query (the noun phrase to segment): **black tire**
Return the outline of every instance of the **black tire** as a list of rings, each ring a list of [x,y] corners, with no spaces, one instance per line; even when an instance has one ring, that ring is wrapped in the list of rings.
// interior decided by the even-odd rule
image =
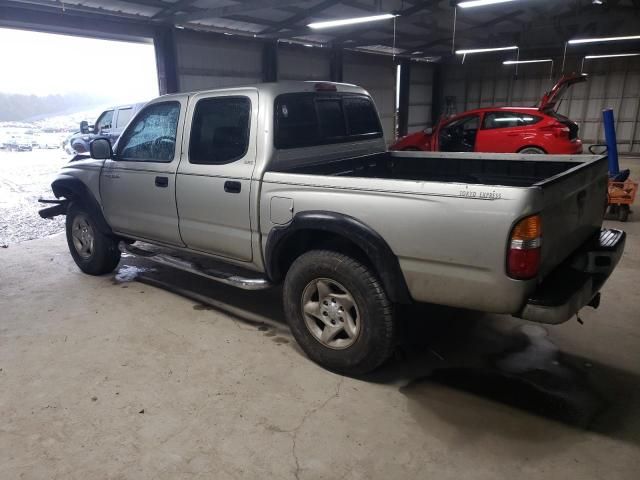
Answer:
[[[72,204],[69,208],[66,218],[66,234],[68,246],[72,257],[80,269],[85,273],[92,275],[100,275],[112,272],[119,263],[121,255],[116,240],[100,232],[95,222],[89,213],[80,205]],[[86,227],[86,231],[81,233],[90,232],[93,240],[90,247],[85,250],[78,247],[74,240],[74,226],[78,228],[79,224],[73,222],[82,222]]]
[[[628,220],[629,212],[630,214],[630,209],[629,205],[620,205],[618,208],[617,216],[619,221],[621,222],[625,222]]]
[[[517,153],[526,154],[545,154],[545,152],[543,149],[536,147],[526,147],[522,149]]]
[[[288,271],[284,282],[283,295],[285,312],[293,335],[303,350],[313,361],[330,370],[350,375],[360,375],[374,370],[390,357],[395,346],[397,328],[394,318],[393,306],[389,300],[379,280],[369,267],[350,257],[333,251],[315,250],[303,254],[295,260]],[[326,280],[339,284],[354,302],[355,313],[358,323],[358,334],[345,341],[354,343],[342,348],[332,348],[324,344],[313,333],[307,322],[316,321],[320,328],[326,328],[321,322],[303,312],[303,298],[313,282]],[[318,306],[322,307],[318,289]]]

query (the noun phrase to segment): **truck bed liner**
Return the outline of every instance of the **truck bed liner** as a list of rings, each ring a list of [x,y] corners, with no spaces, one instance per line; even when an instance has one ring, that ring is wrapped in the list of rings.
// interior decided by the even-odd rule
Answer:
[[[300,166],[276,169],[281,172],[320,175],[392,179],[405,180],[447,182],[524,187],[528,187],[564,172],[581,164],[572,157],[567,156],[566,161],[559,160],[555,155],[552,162],[548,157],[529,155],[515,155],[511,158],[492,159],[476,154],[472,157],[461,154],[431,154],[416,152],[385,152],[377,154],[345,158],[329,162],[313,163]]]

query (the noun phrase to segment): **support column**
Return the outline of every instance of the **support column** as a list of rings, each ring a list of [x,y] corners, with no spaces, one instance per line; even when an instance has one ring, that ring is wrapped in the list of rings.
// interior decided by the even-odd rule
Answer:
[[[153,38],[155,50],[158,80],[159,90],[160,95],[179,92],[179,81],[177,69],[177,60],[175,31],[173,27],[158,27],[155,32]]]
[[[278,50],[277,39],[272,41],[268,41],[263,44],[262,55],[262,78],[263,82],[276,82],[278,79]]]
[[[330,66],[330,80],[334,82],[343,82],[343,49],[339,46],[334,46],[331,51]]]
[[[398,136],[402,137],[408,134],[409,108],[410,80],[411,61],[407,59],[403,59],[400,64],[399,94],[398,117]]]
[[[438,64],[434,64],[433,68],[432,79],[431,120],[432,127],[436,125],[443,114],[443,108],[444,92],[442,78],[442,66]]]

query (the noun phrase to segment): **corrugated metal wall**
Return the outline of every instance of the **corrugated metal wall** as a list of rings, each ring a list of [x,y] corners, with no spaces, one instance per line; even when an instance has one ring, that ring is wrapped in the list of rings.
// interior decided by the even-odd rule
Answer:
[[[278,47],[278,75],[280,80],[321,80],[328,81],[330,78],[330,57],[329,50],[324,48],[311,48],[298,45],[292,45],[280,44]]]
[[[386,141],[391,143],[395,138],[395,93],[396,69],[392,57],[372,54],[361,54],[356,52],[346,51],[344,57],[343,75],[345,82],[360,85],[369,92],[374,100],[380,116]]]
[[[176,47],[179,91],[188,91],[256,83],[262,81],[262,42],[238,37],[183,31],[177,31],[176,36]],[[391,57],[346,51],[344,55],[343,78],[345,82],[358,84],[367,89],[372,96],[380,113],[386,140],[390,142],[394,140],[395,122],[395,66]],[[312,48],[296,45],[278,44],[278,79],[283,80],[330,80],[330,53],[328,49]],[[421,91],[426,83],[424,69],[417,67],[415,76],[418,87],[414,96],[415,108],[414,116],[416,125],[423,123],[427,117],[421,109],[426,103],[425,93]]]
[[[586,60],[583,71],[591,76],[586,83],[575,85],[570,89],[559,108],[559,113],[567,116],[580,124],[580,136],[585,144],[604,143],[601,113],[604,108],[612,107],[616,118],[619,152],[640,152],[640,130],[638,126],[640,109],[640,56],[616,59]],[[550,64],[520,65],[518,79],[514,79],[515,66],[502,66],[500,61],[484,62],[467,58],[465,65],[443,65],[443,96],[456,96],[455,107],[458,113],[475,108],[496,105],[532,106],[538,103],[543,93],[551,87],[560,74],[555,73],[552,81],[550,77]],[[568,57],[564,71],[579,71],[582,57]],[[555,58],[555,71],[559,70],[562,58]]]
[[[183,31],[176,31],[176,45],[179,91],[189,91],[243,85],[260,82],[262,78],[262,43],[233,36],[211,35],[202,33]]]
[[[422,63],[413,62],[411,65],[410,86],[409,102],[408,125],[408,131],[409,133],[424,129],[431,124],[432,95],[433,79],[433,66]]]

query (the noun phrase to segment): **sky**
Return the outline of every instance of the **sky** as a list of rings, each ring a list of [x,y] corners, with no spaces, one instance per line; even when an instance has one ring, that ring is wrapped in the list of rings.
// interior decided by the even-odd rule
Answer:
[[[119,103],[125,103],[149,100],[158,95],[157,74],[153,44],[133,43],[0,28],[0,92],[39,95],[81,93],[107,98]]]

